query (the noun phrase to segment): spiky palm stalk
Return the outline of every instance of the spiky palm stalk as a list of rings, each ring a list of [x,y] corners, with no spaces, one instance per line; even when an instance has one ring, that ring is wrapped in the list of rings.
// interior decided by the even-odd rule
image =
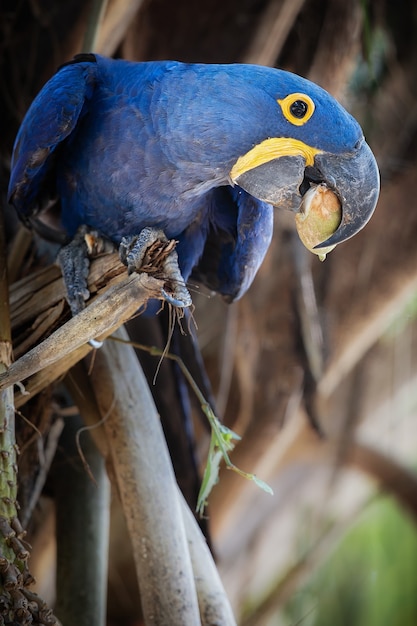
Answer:
[[[13,385],[0,391],[0,625],[12,624],[27,625],[32,624],[49,626],[58,623],[51,611],[39,597],[27,588],[34,582],[27,565],[29,551],[23,540],[25,532],[22,528],[18,518],[17,488],[18,482],[17,457],[18,453],[15,435],[15,421]],[[9,310],[6,250],[3,219],[0,214],[0,373],[6,373],[12,361],[12,347]]]

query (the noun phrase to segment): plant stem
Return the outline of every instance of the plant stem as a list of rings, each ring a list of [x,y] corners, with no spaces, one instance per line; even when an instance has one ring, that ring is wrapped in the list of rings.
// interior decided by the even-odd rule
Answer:
[[[195,518],[181,493],[179,493],[186,533],[190,551],[200,610],[202,626],[211,626],[215,624],[219,626],[235,626],[236,622],[228,599],[212,556],[201,530],[198,525]]]
[[[104,460],[87,431],[81,435],[81,447],[84,457],[95,480],[95,485],[81,462],[76,443],[77,432],[85,425],[78,415],[67,419],[65,428],[61,437],[60,446],[63,451],[56,461],[59,465],[54,473],[57,514],[57,592],[56,614],[63,624],[77,624],[77,626],[106,626],[107,574],[109,527],[110,491]]]
[[[102,348],[96,353],[91,379],[103,420],[110,451],[110,461],[113,465],[118,489],[131,538],[140,587],[142,607],[146,625],[161,626],[197,626],[201,623],[193,573],[174,473],[160,422],[148,385],[132,347],[124,344],[106,341]]]

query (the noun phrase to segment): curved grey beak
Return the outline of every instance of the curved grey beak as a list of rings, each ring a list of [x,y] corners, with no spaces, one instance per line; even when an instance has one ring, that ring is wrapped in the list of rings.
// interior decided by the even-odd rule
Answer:
[[[365,226],[371,217],[375,209],[379,195],[380,179],[378,167],[374,156],[368,144],[364,140],[356,153],[350,153],[345,155],[323,154],[316,155],[314,163],[314,169],[319,178],[329,186],[338,196],[342,204],[342,220],[336,231],[325,241],[314,247],[318,249],[340,243],[352,237]]]
[[[317,249],[333,246],[350,238],[365,226],[374,212],[379,195],[380,181],[378,167],[371,149],[362,137],[355,150],[345,154],[319,153],[314,156],[314,164],[306,166],[305,155],[289,155],[273,158],[253,167],[244,168],[232,181],[255,197],[279,208],[283,208],[298,212],[302,196],[310,187],[310,183],[324,183],[337,195],[341,202],[342,218],[339,227],[327,240],[317,245]]]

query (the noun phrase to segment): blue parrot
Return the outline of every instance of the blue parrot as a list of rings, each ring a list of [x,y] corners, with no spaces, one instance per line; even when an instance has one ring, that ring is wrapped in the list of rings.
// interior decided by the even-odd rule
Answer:
[[[274,206],[298,212],[302,197],[312,183],[323,182],[338,195],[342,205],[342,218],[339,228],[322,246],[334,245],[348,239],[361,229],[373,214],[380,189],[377,164],[357,122],[324,90],[305,79],[282,70],[246,64],[214,65],[114,60],[94,54],[82,54],[60,68],[39,93],[29,109],[17,135],[12,159],[9,199],[23,218],[31,221],[54,196],[60,200],[62,227],[71,238],[82,224],[95,229],[118,245],[149,227],[176,241],[179,266],[184,282],[192,276],[230,301],[240,298],[250,286],[271,242]]]
[[[325,183],[341,201],[342,217],[339,227],[322,246],[335,245],[353,236],[365,225],[374,211],[380,187],[377,164],[357,122],[325,91],[302,77],[277,69],[241,64],[220,65],[186,64],[171,61],[135,63],[84,53],[60,68],[35,98],[19,129],[12,156],[9,199],[25,222],[40,224],[52,202],[59,201],[62,230],[70,240],[85,225],[121,247],[125,258],[135,251],[136,244],[153,232],[176,241],[180,280],[195,279],[230,301],[240,298],[250,286],[269,247],[273,231],[274,207],[298,211],[304,195],[313,184]],[[195,504],[198,487],[197,470],[186,428],[190,425],[188,402],[179,372],[171,362],[164,361],[153,390],[181,487],[188,491],[187,499]],[[164,331],[153,323],[166,314],[165,310],[155,318],[142,318],[142,325],[129,330],[132,337],[142,341],[166,341]],[[184,338],[180,333],[172,339],[172,348],[193,353],[188,358],[197,364],[193,369],[202,371],[198,353],[183,346]],[[141,360],[150,381],[154,377],[155,365]],[[73,313],[80,308],[79,294],[70,293]],[[182,413],[182,426],[175,432],[172,415]],[[197,382],[201,386],[208,384],[203,372]],[[172,452],[180,439],[178,454]]]

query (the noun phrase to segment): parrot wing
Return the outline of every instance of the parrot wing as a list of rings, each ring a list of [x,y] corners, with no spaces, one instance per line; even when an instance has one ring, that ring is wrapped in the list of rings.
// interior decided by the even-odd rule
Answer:
[[[28,218],[39,209],[39,199],[56,192],[51,181],[52,191],[45,182],[54,162],[54,157],[62,142],[73,132],[94,89],[94,55],[78,55],[75,62],[71,62],[62,67],[61,71],[57,72],[37,96],[29,109],[25,122],[20,128],[16,139],[11,170],[10,189],[12,190],[9,199],[23,218]]]

